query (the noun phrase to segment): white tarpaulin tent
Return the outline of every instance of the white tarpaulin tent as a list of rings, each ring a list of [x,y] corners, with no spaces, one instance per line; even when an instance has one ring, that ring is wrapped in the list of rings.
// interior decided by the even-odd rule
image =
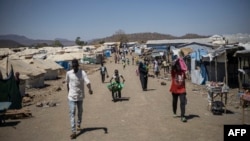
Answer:
[[[11,64],[13,66],[14,72],[19,72],[20,74],[20,78],[22,79],[24,77],[29,78],[25,80],[26,86],[26,87],[31,88],[35,87],[33,88],[43,87],[44,85],[44,75],[46,72],[45,70],[39,69],[34,67],[27,63],[22,60],[18,59],[17,60],[9,59],[8,58],[8,63],[6,58],[0,61],[0,63],[1,66],[7,66],[7,62],[8,64],[8,68],[11,68]],[[7,71],[5,72],[8,72],[8,69],[6,69]]]

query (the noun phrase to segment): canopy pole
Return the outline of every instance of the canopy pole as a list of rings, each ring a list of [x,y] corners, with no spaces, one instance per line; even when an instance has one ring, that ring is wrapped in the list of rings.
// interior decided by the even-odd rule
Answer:
[[[227,57],[227,51],[225,49],[225,56],[224,54],[225,60],[225,76],[226,74],[225,82],[224,82],[227,86],[228,84],[228,74],[227,65],[228,67],[227,62],[228,62]]]
[[[215,58],[215,79],[217,83],[217,55]]]
[[[6,65],[6,74],[8,78],[8,55],[10,54],[7,54],[7,58],[6,62],[7,60]]]
[[[239,87],[239,91],[242,90],[242,81],[240,75],[241,77],[241,74],[238,70],[238,79]],[[242,68],[241,67],[241,64],[240,57],[238,57],[238,69]]]

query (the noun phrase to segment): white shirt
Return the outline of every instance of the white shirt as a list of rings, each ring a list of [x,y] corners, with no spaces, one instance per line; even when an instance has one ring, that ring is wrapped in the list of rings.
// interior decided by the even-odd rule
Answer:
[[[77,73],[76,72],[75,74],[73,69],[69,71],[66,74],[66,81],[69,86],[68,99],[71,101],[78,101],[83,100],[84,96],[85,98],[84,91],[84,81],[87,84],[91,83],[90,82],[85,71],[79,69]]]

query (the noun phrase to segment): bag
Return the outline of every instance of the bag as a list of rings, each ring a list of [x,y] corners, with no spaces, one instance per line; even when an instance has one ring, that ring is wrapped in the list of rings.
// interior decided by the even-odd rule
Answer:
[[[179,58],[178,60],[182,71],[187,71],[187,69],[188,71],[187,66],[182,58]]]
[[[119,83],[113,82],[109,84],[108,83],[107,87],[110,91],[114,91],[115,92],[119,90],[121,91],[123,89],[124,85],[123,83]]]
[[[215,115],[222,115],[223,111],[224,104],[220,101],[214,101],[212,104],[212,113]]]

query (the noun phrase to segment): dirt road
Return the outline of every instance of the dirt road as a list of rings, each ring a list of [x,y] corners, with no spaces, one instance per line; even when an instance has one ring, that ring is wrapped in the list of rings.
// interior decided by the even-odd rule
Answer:
[[[228,124],[241,124],[241,110],[229,105],[228,110],[232,112],[218,116],[212,114],[207,108],[207,100],[206,93],[201,91],[192,91],[198,87],[189,82],[187,84],[187,96],[188,102],[186,108],[186,114],[188,121],[184,123],[180,121],[180,117],[173,118],[171,102],[172,98],[169,92],[170,81],[165,79],[149,78],[148,87],[149,91],[142,91],[139,79],[135,72],[137,66],[133,65],[129,65],[123,70],[122,65],[109,62],[105,64],[111,77],[114,69],[119,69],[120,73],[124,76],[126,80],[124,89],[122,91],[122,96],[124,100],[116,103],[112,102],[111,94],[106,86],[108,83],[101,83],[100,73],[98,71],[88,76],[92,84],[94,95],[86,94],[84,101],[84,108],[82,128],[75,140],[82,141],[84,140],[89,141],[184,141],[223,141],[223,125]],[[31,111],[33,116],[32,118],[12,120],[7,120],[5,126],[0,126],[0,141],[7,141],[66,141],[70,140],[70,136],[71,132],[69,119],[66,86],[61,82],[65,79],[63,78],[53,82],[48,82],[52,85],[60,85],[63,89],[58,92],[50,92],[41,90],[40,94],[47,95],[46,99],[56,101],[58,106],[43,108],[32,105],[28,107]],[[163,81],[168,84],[164,86],[159,84]],[[180,114],[179,104],[177,113]],[[228,94],[235,95],[233,92]]]

